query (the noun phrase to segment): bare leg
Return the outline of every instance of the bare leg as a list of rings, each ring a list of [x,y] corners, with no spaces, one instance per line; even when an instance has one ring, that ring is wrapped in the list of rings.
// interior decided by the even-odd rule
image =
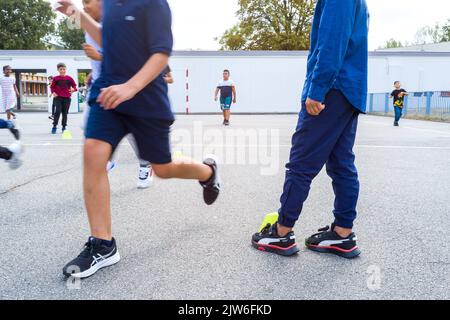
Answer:
[[[112,240],[112,228],[110,202],[110,187],[106,167],[107,163],[111,156],[112,152],[112,147],[107,143],[102,141],[91,139],[87,139],[84,146],[84,197],[91,231],[91,235],[99,239],[108,240]]]
[[[152,164],[155,174],[161,178],[166,179],[176,178],[183,179],[188,179],[197,180],[203,182],[208,181],[211,177],[214,171],[207,165],[195,162],[192,160],[185,159],[183,160],[178,160],[171,163],[162,165]]]
[[[225,120],[228,121],[230,120],[231,110],[227,109],[229,110],[225,110],[224,114],[225,112]]]

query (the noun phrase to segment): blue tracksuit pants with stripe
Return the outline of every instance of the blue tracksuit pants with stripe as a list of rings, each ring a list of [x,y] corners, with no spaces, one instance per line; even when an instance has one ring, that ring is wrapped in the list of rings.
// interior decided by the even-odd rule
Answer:
[[[352,106],[340,91],[333,89],[327,94],[324,103],[326,107],[319,116],[312,116],[307,113],[304,103],[300,113],[297,128],[292,140],[292,146],[289,163],[287,165],[286,177],[279,212],[279,223],[286,227],[293,227],[301,214],[304,203],[307,199],[312,181],[325,165],[328,174],[332,180],[335,197],[334,208],[335,224],[340,227],[351,228],[357,215],[356,209],[359,193],[359,183],[357,170],[354,163],[356,157],[353,152],[358,122],[359,111]]]

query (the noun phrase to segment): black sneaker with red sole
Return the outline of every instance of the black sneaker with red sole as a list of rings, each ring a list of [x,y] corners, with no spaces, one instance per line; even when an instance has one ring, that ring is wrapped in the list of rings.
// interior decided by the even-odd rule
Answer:
[[[306,247],[311,250],[322,253],[329,253],[337,255],[348,259],[352,259],[358,257],[361,253],[361,252],[356,243],[357,237],[355,233],[351,233],[348,237],[344,238],[338,235],[334,230],[335,225],[330,226],[317,230],[320,232],[316,234],[305,240]]]
[[[253,235],[252,240],[252,245],[258,250],[265,252],[273,253],[284,256],[290,256],[294,255],[299,252],[298,248],[295,241],[295,235],[293,231],[289,233],[284,237],[280,237],[277,232],[277,223],[272,225],[268,224],[262,231]]]
[[[213,172],[209,180],[205,182],[200,182],[200,184],[203,188],[203,196],[204,200],[207,205],[212,205],[217,199],[220,193],[221,185],[221,179],[219,174],[218,163],[217,158],[213,155],[208,155],[203,162],[203,163],[211,168]]]

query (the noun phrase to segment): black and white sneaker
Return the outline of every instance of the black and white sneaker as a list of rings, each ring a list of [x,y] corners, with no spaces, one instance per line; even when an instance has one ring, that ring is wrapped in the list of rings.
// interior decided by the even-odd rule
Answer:
[[[23,148],[20,142],[18,142],[13,144],[7,148],[11,153],[11,158],[7,161],[11,170],[15,170],[22,166],[23,162],[21,158],[21,155],[23,151]]]
[[[16,140],[20,140],[21,134],[20,136],[20,132],[17,128],[15,124],[12,128],[9,128],[9,130],[13,135]]]
[[[334,230],[335,225],[330,226],[317,230],[320,232],[316,234],[305,240],[306,247],[311,250],[322,253],[331,253],[348,259],[352,259],[358,257],[361,253],[356,243],[357,239],[356,233],[351,233],[347,238],[343,238],[337,234]]]
[[[80,279],[89,277],[95,274],[99,270],[106,267],[114,265],[120,261],[120,255],[117,249],[115,238],[113,240],[113,244],[109,247],[102,244],[102,240],[90,237],[83,250],[78,257],[73,260],[66,265],[63,270],[63,274],[68,277],[80,278]]]
[[[295,241],[296,238],[294,232],[292,231],[285,236],[284,237],[280,237],[277,232],[277,223],[273,224],[274,225],[269,224],[259,233],[254,234],[252,238],[252,246],[261,251],[273,253],[284,256],[291,256],[299,252],[298,248]]]
[[[200,184],[203,188],[203,194],[204,200],[207,205],[212,205],[217,199],[219,195],[221,182],[218,169],[218,164],[215,156],[211,155],[211,156],[206,157],[203,163],[208,166],[212,168],[213,173],[209,180],[205,182],[200,182]]]

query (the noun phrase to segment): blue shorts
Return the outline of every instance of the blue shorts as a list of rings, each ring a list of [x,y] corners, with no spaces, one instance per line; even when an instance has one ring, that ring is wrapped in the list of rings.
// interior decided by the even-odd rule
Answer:
[[[232,101],[232,97],[230,96],[228,97],[221,97],[220,100],[221,109],[224,110],[230,110],[231,108]]]
[[[170,128],[173,123],[173,120],[163,120],[143,118],[125,114],[112,110],[105,110],[97,104],[92,104],[90,107],[88,122],[85,131],[85,135],[86,139],[93,139],[102,141],[110,144],[114,151],[125,136],[131,133],[134,137],[139,151],[139,158],[146,160],[153,164],[167,164],[172,162],[170,143]]]

